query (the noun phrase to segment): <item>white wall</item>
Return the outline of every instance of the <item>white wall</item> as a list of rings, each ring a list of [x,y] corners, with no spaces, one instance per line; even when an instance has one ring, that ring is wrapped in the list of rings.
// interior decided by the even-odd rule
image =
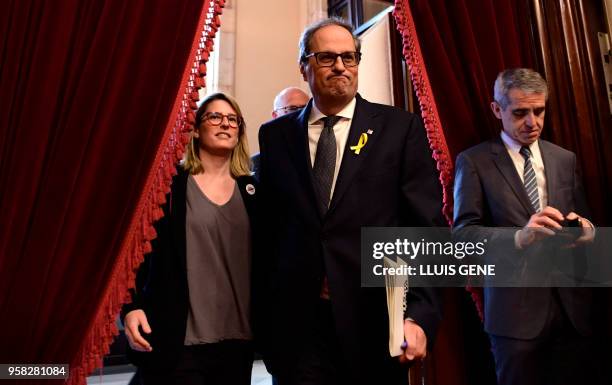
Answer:
[[[326,15],[326,1],[318,0],[232,0],[235,23],[235,52],[233,93],[241,107],[247,126],[247,130],[251,154],[259,151],[257,136],[260,125],[271,118],[272,105],[275,95],[282,89],[289,86],[298,86],[308,92],[308,85],[302,81],[297,62],[299,37],[306,24],[319,17]],[[221,42],[221,47],[227,43]],[[223,15],[221,21],[223,27]]]
[[[358,92],[369,101],[389,105],[394,105],[393,85],[392,76],[392,65],[390,27],[390,20],[391,16],[388,12],[377,22],[360,36],[361,40],[361,44],[362,60],[359,66],[359,73],[364,75],[359,77]]]
[[[611,36],[612,34],[612,0],[605,0],[604,5],[607,14],[608,32]]]

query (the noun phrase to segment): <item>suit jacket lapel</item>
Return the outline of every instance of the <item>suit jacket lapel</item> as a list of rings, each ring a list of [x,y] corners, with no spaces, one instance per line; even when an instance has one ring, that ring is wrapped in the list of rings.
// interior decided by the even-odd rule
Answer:
[[[540,140],[538,143],[544,166],[544,170],[546,179],[547,193],[547,205],[550,206],[556,207],[556,185],[557,165],[549,150],[548,143],[544,141]]]
[[[375,120],[376,112],[371,108],[371,104],[362,98],[357,93],[357,100],[346,145],[345,146],[338,176],[329,209],[327,214],[329,215],[334,210],[349,187],[358,170],[364,162],[368,155],[373,149],[376,141],[379,136],[383,126]],[[367,133],[368,130],[372,130],[372,134],[368,134],[368,139],[366,145],[362,147],[359,154],[349,148],[357,144],[362,133]]]
[[[492,144],[491,148],[493,159],[498,169],[503,176],[505,180],[509,185],[524,208],[530,216],[535,213],[527,195],[525,188],[509,155],[500,137],[491,143]]]

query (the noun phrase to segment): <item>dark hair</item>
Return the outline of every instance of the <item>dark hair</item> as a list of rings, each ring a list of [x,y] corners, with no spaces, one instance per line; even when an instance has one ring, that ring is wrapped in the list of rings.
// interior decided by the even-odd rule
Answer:
[[[299,57],[298,62],[303,63],[307,61],[306,56],[311,53],[310,46],[313,35],[320,29],[332,25],[340,26],[350,32],[354,40],[356,51],[360,53],[361,43],[357,36],[355,36],[353,26],[344,20],[336,17],[332,17],[318,21],[306,27],[301,36],[299,44]]]

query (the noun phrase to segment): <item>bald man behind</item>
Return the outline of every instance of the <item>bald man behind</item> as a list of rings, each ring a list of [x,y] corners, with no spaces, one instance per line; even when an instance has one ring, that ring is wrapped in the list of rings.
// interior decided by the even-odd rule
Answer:
[[[302,89],[295,87],[288,87],[279,92],[279,94],[275,97],[274,102],[272,116],[274,118],[296,111],[304,107],[309,102],[309,97]]]
[[[303,90],[297,87],[287,87],[278,93],[274,99],[272,115],[274,119],[289,113],[300,110],[307,105],[310,98]],[[259,152],[251,157],[252,169],[255,179],[259,180]]]

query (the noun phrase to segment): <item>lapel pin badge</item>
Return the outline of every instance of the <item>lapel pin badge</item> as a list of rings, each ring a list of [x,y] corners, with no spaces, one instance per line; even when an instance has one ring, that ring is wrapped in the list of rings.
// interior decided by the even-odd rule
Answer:
[[[368,134],[363,132],[360,136],[358,143],[355,145],[350,147],[351,150],[357,155],[359,155],[361,150],[365,145],[367,142],[368,138]],[[371,130],[367,131],[371,133]]]
[[[245,188],[247,193],[250,195],[254,195],[255,193],[255,188],[253,184],[247,184]]]

